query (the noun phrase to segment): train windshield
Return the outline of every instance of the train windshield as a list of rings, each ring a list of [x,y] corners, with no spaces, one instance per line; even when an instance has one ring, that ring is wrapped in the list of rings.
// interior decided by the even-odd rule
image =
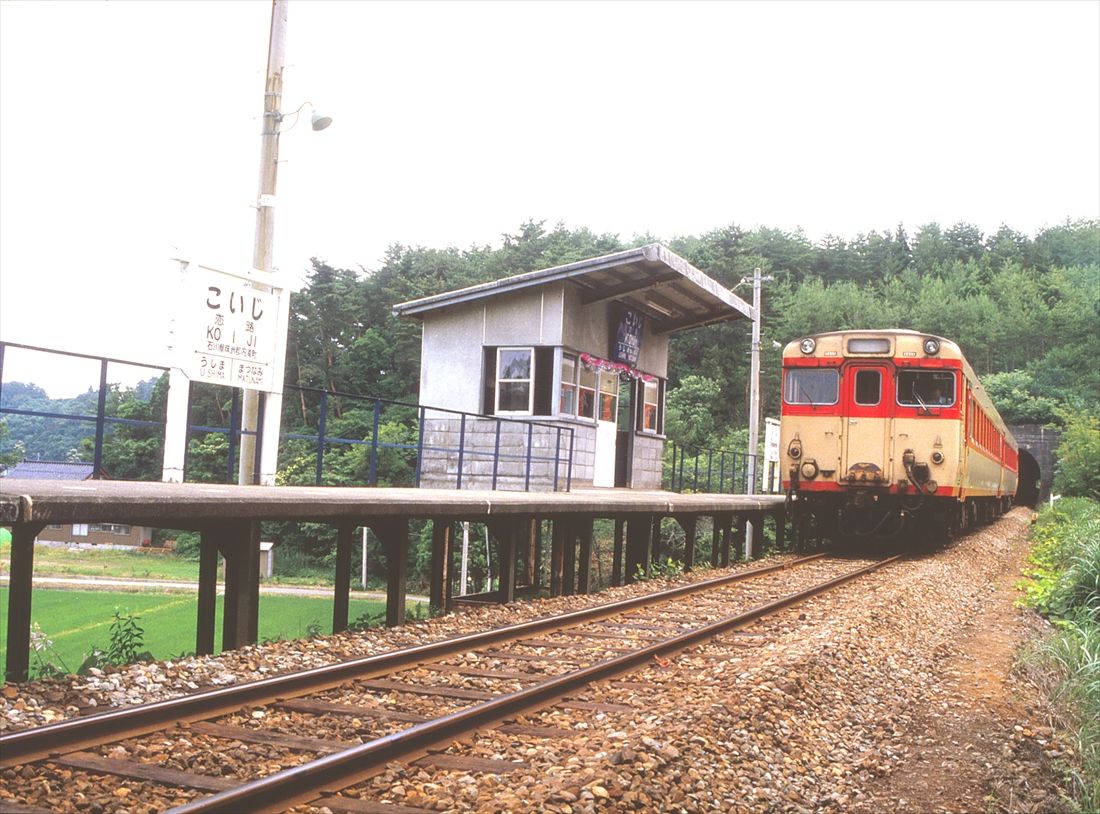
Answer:
[[[786,371],[784,387],[784,396],[787,403],[794,405],[831,405],[838,403],[839,393],[839,372],[834,369],[808,368],[791,368]]]
[[[900,405],[926,408],[934,406],[952,406],[955,402],[955,376],[952,372],[942,371],[904,370],[897,374],[897,400]]]

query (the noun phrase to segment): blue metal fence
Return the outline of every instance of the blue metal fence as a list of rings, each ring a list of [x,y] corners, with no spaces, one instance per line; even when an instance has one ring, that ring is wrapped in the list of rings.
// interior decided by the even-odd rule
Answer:
[[[368,463],[363,485],[421,486],[426,458],[444,461],[445,469],[454,459],[454,488],[472,485],[496,490],[504,484],[502,466],[521,464],[523,489],[547,483],[556,491],[571,489],[575,430],[545,422],[508,419],[309,387],[286,386],[287,393],[297,393],[304,417],[294,416],[300,430],[281,434],[281,456],[287,453],[288,442],[303,442],[314,449],[313,482],[318,485],[325,483],[325,456],[332,446],[369,446]],[[165,367],[0,341],[0,415],[24,416],[95,424],[93,463],[95,473],[102,471],[104,448],[115,425],[155,428],[163,435],[165,420],[139,420],[107,415],[108,364],[139,366],[162,376],[169,370]],[[4,404],[3,393],[5,351],[10,348],[97,361],[100,369],[96,415],[74,414],[15,408]],[[218,433],[227,437],[225,482],[234,482],[240,440],[243,435],[263,435],[262,423],[256,432],[241,429],[240,389],[230,388],[229,426],[188,424],[188,436],[194,433]],[[369,429],[359,437],[345,437],[328,431],[333,419],[353,409],[365,409],[370,416]],[[415,439],[384,440],[382,431],[386,414],[404,415],[412,424],[403,425]],[[475,421],[496,428],[493,452],[468,442],[467,427]],[[433,443],[427,429],[429,421],[456,421],[459,427],[456,443]],[[520,451],[501,449],[501,433],[506,427],[526,434],[526,442]],[[402,467],[391,467],[383,478],[380,455],[389,449],[402,458],[410,477],[402,479]],[[476,477],[471,471],[478,461],[491,461],[491,476]],[[197,388],[223,389],[216,385],[191,383],[188,400],[188,415],[192,415],[192,403]],[[536,433],[545,438],[553,437],[553,443],[536,444]],[[293,412],[291,399],[284,399],[284,414]],[[300,431],[302,423],[313,423],[309,431]],[[536,469],[549,475],[540,479],[533,474]],[[516,486],[519,479],[511,477],[507,485]],[[435,476],[433,485],[448,485]]]
[[[749,492],[748,487],[750,460],[757,459],[753,493],[772,493],[779,491],[772,487],[773,473],[768,470],[761,456],[741,451],[700,447],[668,441],[665,448],[662,484],[665,489],[676,492],[692,492],[744,494]]]

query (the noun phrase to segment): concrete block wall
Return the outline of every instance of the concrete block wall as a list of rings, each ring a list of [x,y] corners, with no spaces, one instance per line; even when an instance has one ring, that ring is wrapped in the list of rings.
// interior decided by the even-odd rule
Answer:
[[[569,434],[565,428],[570,427],[575,431],[572,485],[591,484],[595,429],[563,424],[558,448],[558,431],[553,427],[514,421],[497,421],[485,418],[466,418],[464,438],[461,417],[425,418],[423,456],[421,464],[421,486],[425,488],[456,488],[458,480],[459,446],[462,437],[462,488],[491,489],[493,485],[494,454],[499,426],[499,460],[496,465],[496,489],[523,490],[527,482],[527,453],[529,428],[531,449],[530,490],[535,491],[550,491],[554,490],[555,458],[557,453],[558,490],[565,490],[568,478]]]
[[[631,481],[632,488],[641,489],[660,489],[662,484],[662,463],[661,458],[663,450],[664,440],[659,438],[640,434],[636,434],[634,438],[633,465]]]

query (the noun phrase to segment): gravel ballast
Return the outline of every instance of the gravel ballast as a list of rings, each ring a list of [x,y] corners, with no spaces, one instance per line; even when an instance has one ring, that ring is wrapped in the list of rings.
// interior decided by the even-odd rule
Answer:
[[[965,659],[981,663],[972,646],[991,607],[1012,620],[1024,612],[1004,609],[1027,548],[1028,512],[1019,508],[991,526],[972,533],[945,550],[904,561],[740,631],[730,633],[633,674],[591,688],[576,698],[621,706],[631,711],[601,712],[554,707],[526,716],[521,723],[567,730],[569,737],[537,738],[487,731],[453,746],[448,753],[523,762],[525,767],[504,773],[446,771],[398,764],[344,795],[440,811],[724,811],[975,810],[1047,811],[1060,807],[1057,786],[1045,763],[1061,749],[1025,697],[991,708],[985,695],[1030,692],[1030,686],[1003,683],[973,692]],[[80,710],[157,699],[419,643],[655,590],[665,583],[649,582],[590,596],[482,608],[394,630],[374,630],[303,642],[282,642],[210,657],[132,666],[118,672],[5,688],[0,728],[15,729],[77,714]],[[934,786],[955,783],[964,777],[968,791],[937,795]],[[981,746],[962,742],[970,721],[980,725]],[[14,772],[0,783],[0,797],[16,791],[20,784]],[[917,770],[923,784],[890,786]],[[956,753],[942,752],[945,733],[958,742]],[[101,810],[148,810],[131,802]],[[717,573],[710,570],[691,574],[694,581]],[[1009,671],[1004,665],[981,665],[981,669]]]

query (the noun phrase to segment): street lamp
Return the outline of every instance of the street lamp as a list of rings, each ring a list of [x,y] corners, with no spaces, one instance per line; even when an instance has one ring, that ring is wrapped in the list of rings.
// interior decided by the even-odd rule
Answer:
[[[311,102],[305,102],[289,115],[295,118],[286,129],[281,126],[285,118],[280,109],[282,93],[288,0],[273,0],[265,88],[258,194],[254,244],[253,267],[263,272],[274,273],[273,256],[279,135],[294,126],[302,109],[308,105],[312,109],[311,126],[314,131],[324,130],[332,123],[332,119],[317,112]],[[284,289],[280,298],[279,318],[271,389],[265,401],[259,474],[255,471],[256,459],[256,443],[259,414],[258,391],[245,389],[243,395],[238,484],[247,485],[258,482],[264,485],[274,485],[277,464],[290,292]]]

